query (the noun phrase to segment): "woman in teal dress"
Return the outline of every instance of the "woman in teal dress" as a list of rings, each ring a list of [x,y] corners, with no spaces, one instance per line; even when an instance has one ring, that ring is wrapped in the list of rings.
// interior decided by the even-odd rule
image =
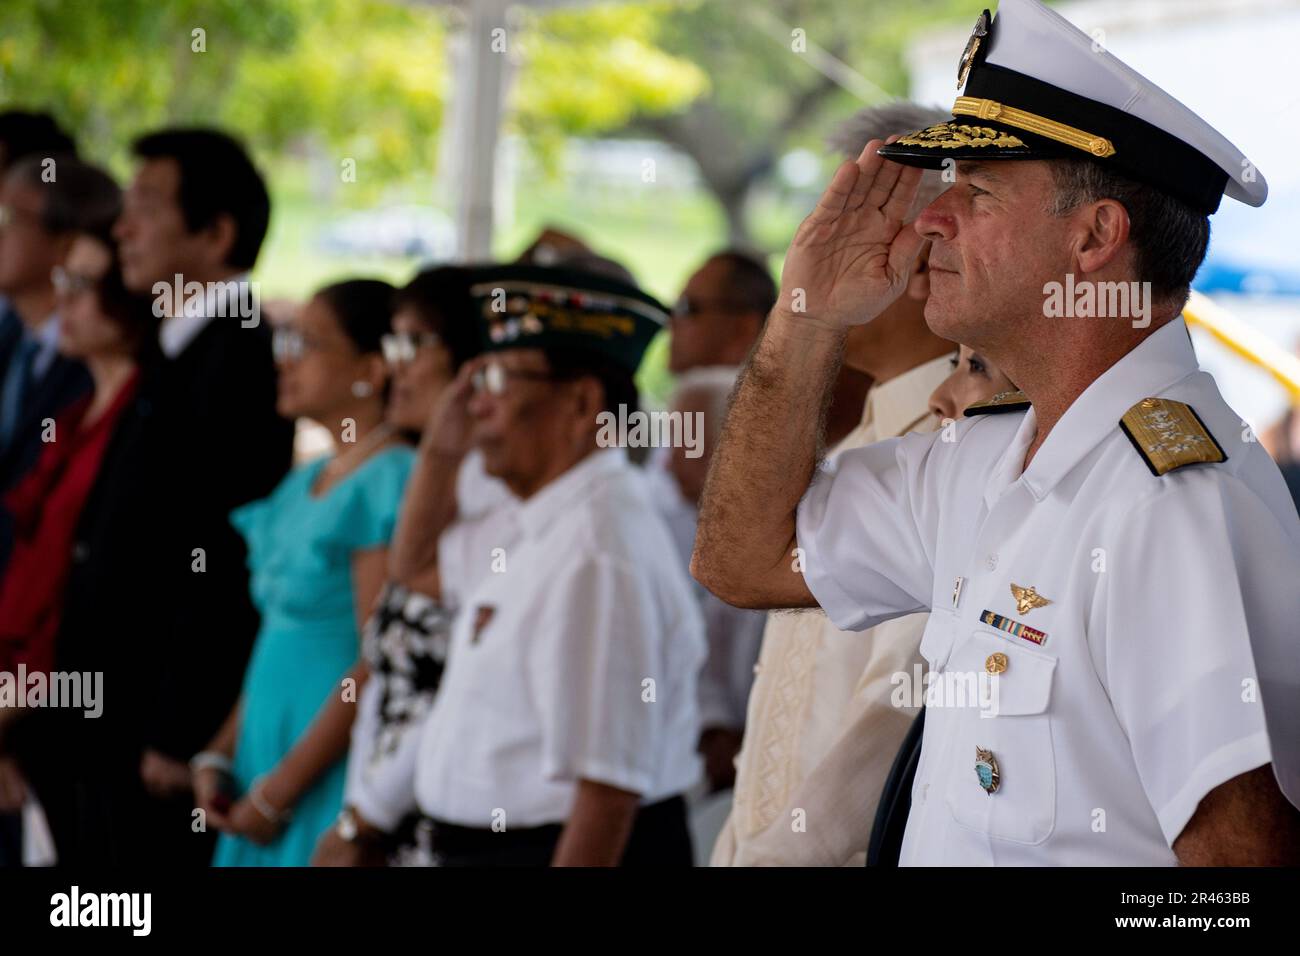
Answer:
[[[306,866],[319,835],[333,824],[341,806],[350,729],[357,692],[366,675],[359,657],[359,630],[384,580],[387,550],[413,454],[383,422],[385,374],[380,338],[389,332],[393,289],[382,281],[354,280],[322,288],[307,304],[294,324],[276,330],[275,345],[279,378],[278,411],[287,418],[308,418],[328,429],[335,440],[336,453],[296,467],[268,498],[237,508],[230,519],[247,541],[252,593],[262,620],[237,706],[209,746],[193,760],[195,791],[208,823],[221,831],[213,864],[233,866]]]

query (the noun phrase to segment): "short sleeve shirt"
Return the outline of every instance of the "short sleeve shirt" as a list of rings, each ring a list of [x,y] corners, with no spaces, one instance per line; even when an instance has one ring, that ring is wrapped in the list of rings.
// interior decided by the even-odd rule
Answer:
[[[696,677],[704,656],[703,628],[686,572],[641,480],[621,448],[596,451],[527,500],[496,509],[483,520],[452,525],[440,540],[438,569],[457,608],[448,667],[432,712],[423,729],[416,766],[416,796],[425,815],[462,826],[490,827],[503,816],[507,827],[563,823],[568,817],[580,778],[635,792],[647,804],[682,793],[698,779]]]
[[[798,510],[797,531],[809,587],[836,626],[857,630],[918,609],[933,609],[920,648],[934,674],[926,690],[927,718],[902,858],[904,865],[1173,865],[1172,844],[1210,789],[1269,761],[1295,766],[1296,731],[1265,720],[1298,694],[1296,622],[1300,616],[1300,522],[1278,470],[1198,365],[1182,318],[1158,330],[1091,384],[1067,411],[1025,470],[1022,462],[1036,430],[1033,410],[970,418],[932,435],[911,435],[847,452],[817,474]],[[1122,415],[1146,396],[1189,404],[1226,453],[1226,462],[1189,465],[1156,477],[1118,425]]]

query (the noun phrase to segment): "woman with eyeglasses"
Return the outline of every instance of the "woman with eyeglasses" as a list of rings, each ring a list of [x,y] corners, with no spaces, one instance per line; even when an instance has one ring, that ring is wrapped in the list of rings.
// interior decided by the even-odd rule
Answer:
[[[65,263],[52,274],[61,320],[57,349],[63,356],[85,363],[94,388],[47,423],[41,453],[33,469],[4,496],[5,518],[13,523],[14,539],[10,564],[0,579],[0,672],[16,673],[21,665],[30,674],[53,671],[67,579],[72,567],[79,519],[96,482],[105,455],[136,394],[141,364],[155,344],[157,323],[149,297],[131,294],[124,288],[114,245],[108,237],[109,217],[102,232],[82,232],[73,239]],[[56,843],[66,846],[69,823],[68,807],[57,795],[67,791],[48,776],[50,748],[35,746],[37,721],[22,718],[27,727],[7,727],[21,711],[0,708],[0,745],[16,730],[19,739],[13,743],[41,799]],[[22,806],[25,787],[13,761],[0,752],[0,811]]]
[[[213,863],[240,866],[307,865],[318,835],[333,821],[341,805],[347,748],[357,691],[368,675],[359,655],[359,633],[386,576],[386,554],[412,458],[411,449],[385,420],[386,367],[382,355],[382,339],[391,332],[393,287],[378,280],[351,280],[327,286],[312,297],[292,324],[275,330],[273,341],[279,379],[277,409],[286,419],[307,418],[326,428],[334,440],[334,453],[296,467],[268,497],[234,510],[230,521],[247,541],[252,593],[262,619],[239,702],[207,748],[192,760],[195,795],[209,825],[221,830]]]
[[[406,804],[412,787],[415,734],[432,705],[445,665],[452,612],[431,595],[438,593],[436,581],[390,564],[388,579],[363,633],[363,654],[371,675],[360,696],[353,732],[343,810],[335,826],[322,835],[312,862],[319,865],[403,864],[418,859],[416,816]],[[480,321],[470,302],[470,286],[488,276],[482,267],[445,267],[424,270],[396,294],[392,333],[382,340],[392,384],[386,420],[395,429],[431,441],[428,423],[439,398],[480,347]],[[460,514],[480,514],[510,497],[503,485],[486,475],[478,459],[469,459],[460,471],[455,504]],[[424,538],[422,509],[405,502],[393,540]]]

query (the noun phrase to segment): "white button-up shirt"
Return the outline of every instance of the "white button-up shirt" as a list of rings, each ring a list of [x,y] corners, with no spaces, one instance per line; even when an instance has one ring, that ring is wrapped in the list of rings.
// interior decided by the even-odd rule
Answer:
[[[161,350],[167,358],[173,359],[179,356],[219,313],[235,321],[244,321],[253,316],[245,317],[240,315],[241,297],[248,294],[242,287],[249,282],[249,273],[243,272],[221,281],[207,284],[202,301],[195,297],[173,305],[174,315],[163,318],[158,330],[159,343]],[[229,292],[232,286],[238,289],[234,292]]]
[[[622,448],[598,450],[524,502],[503,504],[481,519],[452,525],[439,542],[439,570],[445,602],[457,608],[447,671],[420,740],[416,772],[416,796],[425,815],[464,826],[491,827],[503,811],[506,828],[565,822],[581,778],[638,793],[644,805],[682,793],[698,779],[696,677],[706,649],[699,612],[667,529]]]
[[[902,855],[903,864],[1172,865],[1171,846],[1206,794],[1221,783],[1275,759],[1285,789],[1297,756],[1297,729],[1277,718],[1295,712],[1300,676],[1300,522],[1278,470],[1197,363],[1181,317],[1158,330],[1091,384],[1059,421],[1026,470],[1022,462],[1035,433],[1034,410],[974,417],[936,434],[907,436],[844,453],[816,477],[798,510],[797,538],[806,555],[806,582],[832,621],[844,629],[862,629],[899,615],[932,608],[920,651],[939,677],[931,684],[922,750]],[[1228,455],[1224,463],[1190,465],[1155,478],[1117,423],[1127,410],[1148,395],[1190,404]],[[1010,585],[1035,588],[1050,603],[1021,613]],[[981,620],[987,611],[1047,636],[1035,641]]]

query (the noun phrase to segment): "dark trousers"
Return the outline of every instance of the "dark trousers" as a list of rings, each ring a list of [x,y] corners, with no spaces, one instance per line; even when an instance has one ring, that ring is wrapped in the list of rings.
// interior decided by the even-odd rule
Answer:
[[[465,827],[432,820],[430,846],[441,866],[549,866],[563,829],[562,824],[494,831],[490,829]],[[693,866],[693,857],[685,803],[680,795],[639,808],[620,866]]]
[[[865,866],[895,867],[899,865],[902,844],[911,805],[911,792],[920,759],[925,713],[923,707],[909,730],[891,767],[877,810],[869,843]]]
[[[15,747],[22,768],[45,813],[60,866],[192,868],[209,866],[217,835],[212,829],[194,830],[193,797],[188,793],[164,799],[154,798],[145,791],[138,772],[140,757],[135,749],[113,749],[104,741],[97,754],[89,745],[74,749],[66,745],[71,736],[58,721],[60,715],[39,714],[54,720],[27,719],[17,727]]]
[[[18,867],[22,865],[22,842],[23,832],[21,811],[0,813],[0,868],[9,867]]]

